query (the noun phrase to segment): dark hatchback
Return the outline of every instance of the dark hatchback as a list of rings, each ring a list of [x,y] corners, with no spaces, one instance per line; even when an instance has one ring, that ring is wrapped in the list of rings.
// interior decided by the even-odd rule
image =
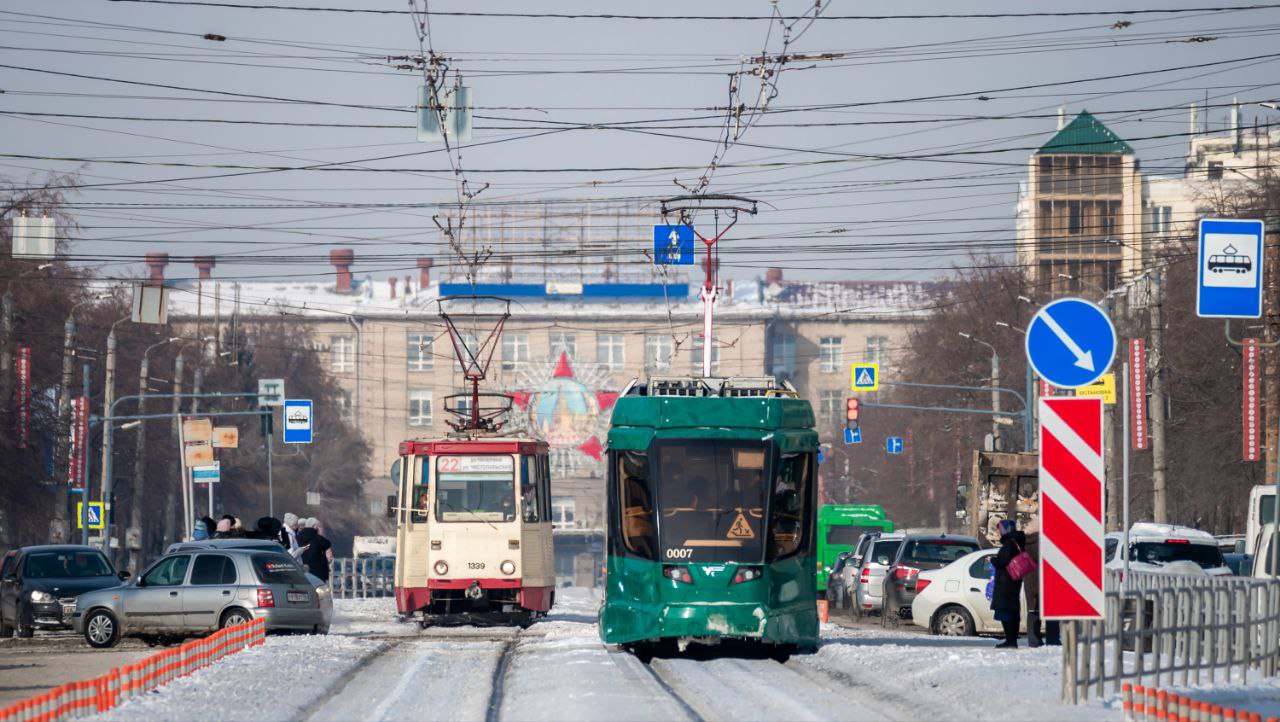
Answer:
[[[980,548],[977,540],[970,536],[943,534],[907,534],[903,540],[884,577],[884,613],[887,618],[910,616],[910,609],[916,595],[919,572],[943,568],[963,556]]]
[[[0,637],[9,638],[16,631],[19,637],[30,637],[36,628],[49,629],[70,629],[77,596],[90,591],[116,586],[129,575],[125,572],[117,573],[105,555],[97,548],[78,545],[48,545],[18,548],[7,552],[0,563]]]

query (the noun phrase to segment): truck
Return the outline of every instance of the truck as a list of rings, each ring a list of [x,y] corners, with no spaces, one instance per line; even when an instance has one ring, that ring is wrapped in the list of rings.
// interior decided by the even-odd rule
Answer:
[[[999,546],[998,523],[1005,519],[1015,519],[1020,530],[1039,515],[1038,454],[974,451],[971,481],[968,490],[965,513],[969,523],[968,533],[988,545]]]
[[[1246,531],[1243,550],[1247,553],[1255,553],[1264,525],[1275,522],[1275,486],[1270,484],[1253,486],[1250,493],[1248,510],[1246,520]]]

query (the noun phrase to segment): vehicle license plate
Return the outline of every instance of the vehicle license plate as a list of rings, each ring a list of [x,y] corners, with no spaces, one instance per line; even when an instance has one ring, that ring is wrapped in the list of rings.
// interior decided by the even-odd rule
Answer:
[[[287,600],[290,602],[308,602],[309,596],[306,592],[290,591],[287,594]]]

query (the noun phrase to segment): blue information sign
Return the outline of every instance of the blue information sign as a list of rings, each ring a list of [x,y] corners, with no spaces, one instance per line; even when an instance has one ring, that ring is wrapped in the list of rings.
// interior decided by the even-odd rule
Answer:
[[[286,399],[284,405],[284,443],[312,443],[312,400],[306,400]]]
[[[1117,344],[1114,326],[1104,312],[1091,302],[1076,298],[1064,298],[1051,302],[1039,310],[1028,326],[1025,345],[1027,356],[1035,372],[1051,385],[1062,388],[1078,388],[1095,382],[1106,373],[1114,359]]]
[[[844,434],[844,443],[847,445],[861,443],[862,439],[860,428],[846,428]]]
[[[1199,223],[1199,238],[1197,298],[1197,314],[1201,317],[1228,318],[1260,318],[1262,309],[1263,253],[1264,222],[1259,220],[1203,219]]]
[[[653,229],[654,237],[654,265],[692,265],[694,261],[694,241],[695,237],[693,227],[688,225],[654,225]]]
[[[901,454],[903,451],[903,437],[886,437],[886,451],[890,454]]]

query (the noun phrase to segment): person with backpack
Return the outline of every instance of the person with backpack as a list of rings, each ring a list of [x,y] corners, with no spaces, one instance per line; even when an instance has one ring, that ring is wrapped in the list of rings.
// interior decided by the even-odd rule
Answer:
[[[990,605],[997,620],[1001,622],[1005,639],[997,648],[1018,648],[1022,587],[1022,579],[1027,572],[1025,565],[1031,561],[1025,554],[1026,538],[1024,533],[1017,530],[1015,521],[1006,519],[999,522],[998,527],[1001,546],[992,563],[995,570],[995,582]]]

